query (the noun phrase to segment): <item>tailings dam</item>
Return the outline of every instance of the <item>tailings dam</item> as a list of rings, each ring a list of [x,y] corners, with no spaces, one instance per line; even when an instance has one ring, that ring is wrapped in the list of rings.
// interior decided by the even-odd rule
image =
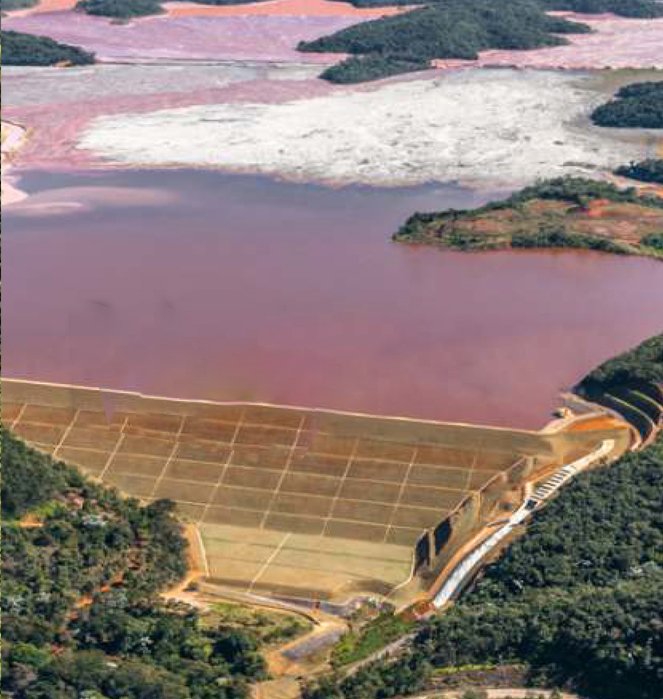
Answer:
[[[144,501],[165,498],[174,500],[181,515],[198,525],[205,554],[207,580],[242,593],[343,602],[359,595],[391,596],[403,603],[423,596],[451,556],[490,521],[508,516],[522,504],[526,484],[593,450],[605,439],[614,440],[618,454],[630,445],[631,433],[623,423],[607,419],[586,423],[585,428],[534,432],[244,403],[218,403],[147,397],[141,394],[4,379],[2,386],[2,423],[38,449],[81,468],[85,473]]]

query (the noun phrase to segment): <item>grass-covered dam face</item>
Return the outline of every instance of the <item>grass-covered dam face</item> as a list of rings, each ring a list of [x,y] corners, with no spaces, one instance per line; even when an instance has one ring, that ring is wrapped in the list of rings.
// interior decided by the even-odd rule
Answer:
[[[8,428],[33,445],[146,502],[165,497],[176,502],[179,512],[199,525],[207,557],[208,579],[240,590],[307,598],[342,599],[363,593],[386,595],[409,578],[415,565],[417,576],[405,594],[423,593],[442,560],[489,519],[518,506],[523,480],[592,449],[607,430],[603,429],[556,435],[248,404],[223,404],[150,398],[135,394],[5,380],[3,387],[3,419]],[[620,440],[628,440],[628,431],[617,429]]]

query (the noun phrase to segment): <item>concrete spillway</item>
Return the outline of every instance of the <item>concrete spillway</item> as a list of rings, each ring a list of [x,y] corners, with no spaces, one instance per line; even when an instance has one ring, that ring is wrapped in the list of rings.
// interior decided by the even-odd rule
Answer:
[[[509,519],[506,523],[463,558],[453,570],[439,591],[434,598],[434,606],[439,608],[448,603],[462,588],[481,561],[489,554],[519,525],[538,507],[553,495],[567,482],[580,472],[609,455],[615,446],[614,440],[604,440],[596,450],[584,457],[562,467],[550,478],[536,488],[534,492]]]

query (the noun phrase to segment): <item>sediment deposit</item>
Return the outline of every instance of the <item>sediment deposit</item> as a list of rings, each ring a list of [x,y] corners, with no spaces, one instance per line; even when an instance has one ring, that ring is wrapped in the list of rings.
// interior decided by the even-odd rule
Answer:
[[[122,164],[219,167],[234,171],[257,172],[300,180],[387,185],[409,185],[432,181],[457,180],[474,184],[489,183],[509,186],[527,183],[537,178],[568,174],[592,174],[647,155],[655,144],[632,134],[618,136],[591,125],[587,117],[592,108],[604,99],[598,80],[589,75],[574,75],[548,71],[463,70],[402,82],[387,82],[371,90],[356,91],[342,90],[316,98],[276,104],[245,103],[209,105],[98,118],[84,134],[79,147]]]
[[[3,23],[3,28],[50,37],[62,42],[82,47],[96,53],[98,60],[233,60],[287,61],[328,64],[339,60],[336,54],[300,54],[295,48],[299,41],[310,40],[334,32],[357,22],[357,18],[352,16],[247,15],[211,16],[176,16],[160,15],[124,24],[113,23],[105,18],[70,11],[34,14],[7,18]]]

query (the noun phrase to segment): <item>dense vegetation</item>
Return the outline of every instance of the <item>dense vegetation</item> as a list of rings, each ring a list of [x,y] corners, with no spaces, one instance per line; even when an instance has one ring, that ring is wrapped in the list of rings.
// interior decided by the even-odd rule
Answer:
[[[2,46],[2,65],[22,65],[47,66],[59,64],[80,65],[94,63],[94,55],[80,48],[57,42],[47,37],[33,35],[11,31],[0,31],[0,42]]]
[[[637,347],[604,363],[585,377],[576,390],[582,395],[619,413],[636,428],[643,440],[649,440],[663,419],[663,334],[647,340]],[[642,241],[660,254],[663,249],[663,235],[653,234]]]
[[[658,252],[663,252],[663,232],[659,233],[653,233],[644,237],[641,241],[643,245],[651,248]]]
[[[0,0],[0,12],[5,12],[32,7],[38,4],[38,0]]]
[[[659,129],[663,128],[663,81],[654,81],[631,84],[621,88],[616,94],[615,99],[596,108],[590,117],[594,123],[602,127],[645,128]]]
[[[608,12],[626,17],[632,17],[651,18],[663,15],[663,8],[653,0],[540,0],[543,7],[549,10],[561,10],[582,13],[596,14]],[[436,2],[442,2],[446,0],[428,0],[424,3],[419,0],[339,0],[343,2],[348,2],[357,7],[378,7],[391,5],[406,6],[404,5],[432,4]]]
[[[343,84],[349,84],[383,78],[390,76],[423,70],[427,70],[430,66],[428,61],[414,58],[387,56],[379,54],[372,54],[364,57],[352,56],[326,69],[321,73],[320,77],[334,83]]]
[[[649,159],[639,162],[632,162],[628,165],[617,168],[615,174],[632,179],[644,182],[663,184],[663,159]]]
[[[663,208],[663,201],[656,197],[641,196],[635,188],[621,189],[608,182],[577,177],[561,177],[541,181],[526,187],[515,193],[505,200],[487,205],[485,209],[501,209],[520,204],[536,199],[569,201],[577,206],[586,206],[588,202],[597,199],[623,203],[645,203],[650,206]]]
[[[505,0],[497,4],[490,0],[445,0],[413,11],[362,23],[310,42],[301,42],[298,48],[302,51],[347,53],[360,56],[325,72],[324,77],[337,82],[359,82],[403,71],[409,61],[412,71],[429,65],[434,58],[455,58],[476,59],[479,51],[487,49],[524,49],[558,45],[565,41],[555,34],[590,31],[585,25],[546,15],[536,0]]]
[[[416,628],[414,622],[395,615],[391,612],[385,612],[380,614],[359,630],[353,630],[343,636],[333,649],[331,657],[331,666],[338,667],[353,663],[365,658],[386,645]]]
[[[593,394],[604,392],[628,384],[663,384],[663,333],[647,340],[635,348],[607,361],[588,374],[580,384],[580,388],[584,393]]]
[[[223,624],[207,624],[192,607],[164,601],[155,593],[184,575],[186,544],[168,501],[156,501],[144,508],[135,500],[122,498],[113,490],[91,483],[73,469],[39,454],[3,431],[2,511],[4,520],[2,570],[3,692],[18,699],[77,699],[83,696],[98,699],[237,699],[247,697],[246,682],[264,675],[255,635]]]
[[[427,213],[414,213],[393,236],[395,241],[433,244],[457,250],[489,250],[509,248],[570,248],[595,250],[617,254],[648,254],[659,257],[657,245],[658,231],[649,230],[645,226],[656,226],[652,219],[646,219],[640,214],[663,208],[663,200],[657,197],[640,195],[635,188],[620,189],[608,182],[572,177],[564,177],[542,181],[523,189],[503,200],[490,203],[477,209],[462,211],[455,210]],[[604,234],[607,224],[604,220],[586,216],[594,202],[623,204],[627,207],[621,214],[626,222],[634,222],[642,227],[642,237],[638,246],[618,238],[619,224],[614,236]],[[643,208],[629,209],[628,204]],[[596,228],[597,234],[591,233],[592,227]],[[617,219],[613,212],[613,224]]]
[[[543,229],[533,233],[519,233],[512,236],[510,246],[515,249],[543,249],[547,248],[556,249],[566,248],[571,249],[589,250],[614,254],[630,254],[634,252],[633,248],[626,244],[609,238],[578,233],[571,233],[561,228]]]
[[[379,661],[342,680],[331,678],[307,689],[306,699],[379,699],[413,693],[425,687],[433,669],[476,663],[527,661],[533,683],[573,686],[585,696],[603,699],[659,699],[663,680],[663,624],[660,601],[663,597],[663,516],[660,505],[663,488],[663,439],[644,451],[626,455],[614,466],[580,475],[546,508],[536,514],[525,535],[511,546],[499,561],[489,567],[473,591],[455,607],[423,626],[410,651],[395,662]]]
[[[89,14],[120,19],[128,19],[159,14],[166,12],[162,6],[162,0],[81,0],[77,3],[76,8]],[[213,5],[238,5],[265,0],[191,0],[200,4]]]
[[[77,9],[91,15],[103,16],[124,19],[159,14],[164,11],[159,0],[80,0],[75,7]]]

